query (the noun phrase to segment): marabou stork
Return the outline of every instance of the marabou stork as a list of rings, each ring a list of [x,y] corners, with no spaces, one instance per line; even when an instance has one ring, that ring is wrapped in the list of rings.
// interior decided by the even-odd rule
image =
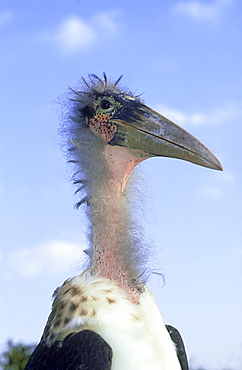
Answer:
[[[147,252],[131,214],[128,199],[129,191],[126,187],[126,183],[134,167],[145,159],[156,156],[172,157],[186,160],[205,167],[221,170],[221,165],[214,155],[195,138],[163,116],[146,106],[140,98],[120,88],[120,78],[115,82],[108,80],[105,74],[103,80],[95,75],[89,75],[89,81],[84,80],[81,91],[73,91],[70,101],[70,114],[63,130],[68,138],[69,159],[76,165],[75,182],[84,193],[79,205],[85,203],[90,226],[89,234],[90,246],[88,254],[90,259],[89,268],[81,274],[64,282],[62,286],[55,291],[53,306],[41,339],[26,366],[26,370],[44,369],[129,370],[186,370],[188,366],[183,343],[178,331],[170,326],[165,326],[162,316],[150,292],[145,285],[142,277],[147,256]]]

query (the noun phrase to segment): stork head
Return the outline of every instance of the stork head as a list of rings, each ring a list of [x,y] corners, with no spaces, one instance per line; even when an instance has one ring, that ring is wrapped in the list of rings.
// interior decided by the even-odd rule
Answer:
[[[222,170],[222,166],[215,156],[200,142],[190,134],[180,127],[172,122],[168,119],[145,105],[139,97],[134,96],[129,92],[121,90],[118,86],[120,78],[114,83],[110,83],[104,73],[104,79],[102,80],[95,75],[89,75],[90,82],[84,81],[86,85],[86,91],[76,92],[73,101],[77,102],[78,114],[81,118],[80,122],[91,131],[91,132],[108,146],[114,146],[127,148],[139,155],[142,160],[149,157],[158,156],[171,157],[185,160],[199,165],[218,170]]]

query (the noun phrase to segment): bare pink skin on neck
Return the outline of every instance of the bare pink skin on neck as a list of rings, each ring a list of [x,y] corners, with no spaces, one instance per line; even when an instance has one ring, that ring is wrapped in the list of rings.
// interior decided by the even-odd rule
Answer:
[[[115,280],[128,295],[129,299],[134,303],[138,303],[140,292],[134,282],[135,277],[129,276],[129,272],[124,270],[122,259],[115,254],[120,245],[118,245],[120,232],[125,228],[125,222],[121,214],[122,208],[119,206],[122,201],[123,193],[126,183],[134,167],[148,157],[139,151],[133,151],[127,148],[106,145],[104,154],[109,170],[109,175],[104,191],[108,194],[110,201],[105,203],[103,207],[101,216],[102,222],[101,226],[97,225],[94,229],[94,257],[93,261],[94,265],[94,270],[102,276]]]
[[[105,148],[105,153],[104,153],[106,161],[108,165],[110,173],[110,179],[112,184],[115,183],[120,189],[120,193],[122,194],[125,187],[126,183],[132,172],[135,166],[141,162],[149,157],[149,155],[145,155],[140,151],[137,150],[135,151],[128,148],[107,145]]]

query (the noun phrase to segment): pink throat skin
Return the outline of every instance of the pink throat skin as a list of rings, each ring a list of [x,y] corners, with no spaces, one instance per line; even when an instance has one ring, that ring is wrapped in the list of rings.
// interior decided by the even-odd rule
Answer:
[[[132,276],[126,267],[125,260],[128,256],[122,257],[125,253],[119,253],[119,249],[123,247],[121,242],[126,227],[125,216],[124,218],[125,208],[124,190],[128,179],[134,167],[141,162],[150,156],[140,151],[134,151],[127,148],[107,145],[104,151],[105,160],[108,166],[109,174],[104,193],[105,200],[102,204],[101,211],[99,218],[101,222],[94,223],[94,235],[93,268],[94,272],[102,276],[115,280],[118,284],[128,296],[129,300],[138,304],[141,289],[136,281],[136,277]]]

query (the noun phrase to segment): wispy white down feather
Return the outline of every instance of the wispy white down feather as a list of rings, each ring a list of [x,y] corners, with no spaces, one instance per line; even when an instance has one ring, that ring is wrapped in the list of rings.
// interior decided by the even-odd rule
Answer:
[[[123,268],[128,271],[130,276],[135,280],[145,281],[147,276],[146,271],[149,253],[149,247],[145,242],[143,236],[143,231],[139,222],[136,221],[137,205],[130,195],[135,195],[134,199],[137,199],[137,194],[141,194],[132,174],[123,193],[121,201],[115,203],[113,196],[106,191],[105,185],[108,180],[107,164],[103,155],[106,143],[92,132],[86,120],[85,110],[92,106],[93,99],[95,99],[97,93],[113,92],[122,95],[132,95],[131,93],[120,89],[117,82],[108,82],[105,76],[104,82],[95,76],[91,76],[88,82],[82,82],[82,86],[72,90],[66,106],[69,112],[65,117],[65,122],[61,131],[67,140],[67,155],[70,162],[74,163],[75,171],[73,178],[74,182],[78,187],[77,193],[82,197],[77,204],[78,208],[82,203],[85,208],[87,217],[89,221],[89,244],[90,266],[92,261],[93,243],[94,238],[93,233],[96,224],[102,227],[102,217],[105,207],[110,207],[110,211],[118,214],[119,227],[118,228],[110,221],[110,226],[106,231],[111,239],[116,237],[116,248],[115,253],[123,262]],[[142,201],[139,197],[139,208]]]

